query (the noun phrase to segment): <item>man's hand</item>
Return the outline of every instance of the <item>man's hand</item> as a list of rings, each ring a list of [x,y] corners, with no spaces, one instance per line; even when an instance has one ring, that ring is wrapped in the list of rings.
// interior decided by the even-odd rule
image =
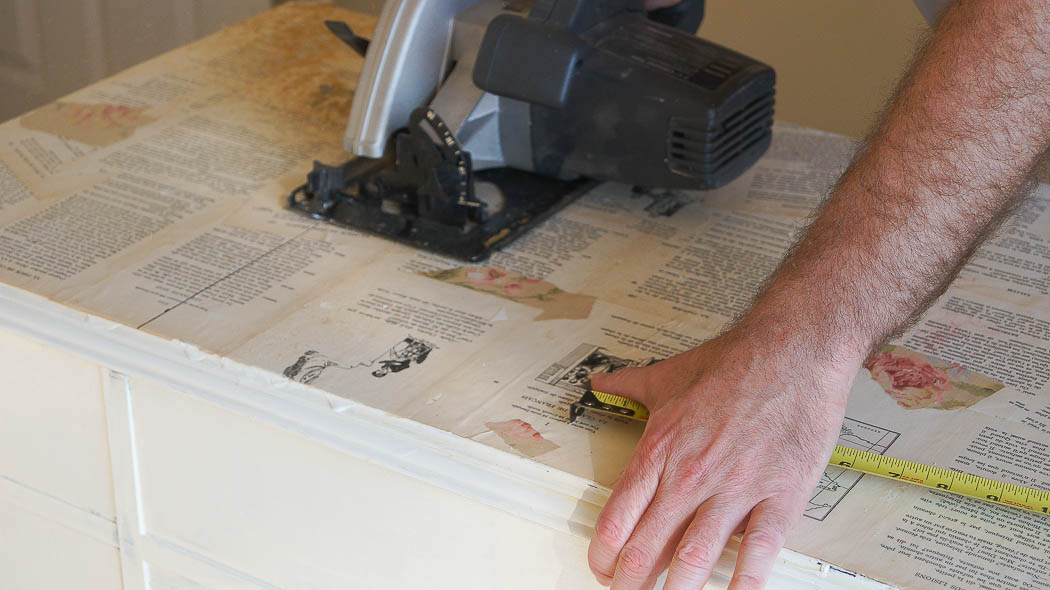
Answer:
[[[840,422],[852,377],[870,351],[907,325],[940,293],[979,243],[1024,195],[1033,171],[1050,144],[1050,0],[958,0],[945,10],[932,38],[904,79],[892,104],[802,238],[764,288],[742,320],[722,336],[694,350],[644,369],[630,369],[593,380],[595,389],[636,399],[649,406],[651,417],[638,448],[597,523],[588,558],[596,576],[620,590],[649,587],[665,566],[670,565],[669,589],[700,588],[734,529],[745,531],[731,590],[756,590],[763,585],[776,556],[825,465]]]
[[[598,520],[589,553],[590,568],[600,581],[618,590],[649,588],[664,568],[671,567],[665,590],[699,589],[705,584],[732,533],[744,531],[731,590],[762,588],[789,530],[795,525],[828,460],[844,414],[847,392],[857,367],[851,366],[837,372],[807,362],[807,351],[762,342],[743,325],[697,348],[646,368],[627,368],[615,373],[594,375],[592,385],[596,390],[628,396],[645,404],[652,413],[639,445]]]

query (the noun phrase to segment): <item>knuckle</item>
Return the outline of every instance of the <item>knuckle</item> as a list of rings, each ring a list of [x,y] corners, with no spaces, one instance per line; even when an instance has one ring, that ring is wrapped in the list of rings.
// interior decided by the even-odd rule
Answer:
[[[640,443],[639,448],[644,451],[647,456],[664,458],[663,457],[667,456],[677,437],[677,433],[675,427],[666,427],[646,431],[642,442]]]
[[[732,590],[762,590],[764,583],[764,579],[758,575],[748,572],[742,572],[734,574],[730,588]]]
[[[676,553],[677,560],[679,564],[689,570],[696,572],[709,571],[720,556],[721,552],[712,545],[694,540],[683,543]]]
[[[700,489],[713,482],[712,477],[716,474],[715,465],[708,453],[684,453],[680,456],[671,458],[674,466],[670,474],[673,478],[672,483],[676,492],[684,497],[694,497]]]
[[[655,560],[651,553],[639,544],[628,544],[623,549],[620,554],[618,565],[622,573],[631,579],[639,579],[647,577],[655,565]]]
[[[771,527],[763,527],[746,531],[742,541],[742,544],[752,551],[756,551],[768,555],[776,555],[784,544],[784,535]]]
[[[708,461],[702,457],[693,457],[683,461],[676,473],[681,485],[689,489],[694,489],[700,486],[710,475]]]
[[[618,547],[623,545],[627,538],[627,532],[625,528],[619,524],[615,518],[609,517],[603,517],[596,523],[594,535],[599,544],[608,547]]]

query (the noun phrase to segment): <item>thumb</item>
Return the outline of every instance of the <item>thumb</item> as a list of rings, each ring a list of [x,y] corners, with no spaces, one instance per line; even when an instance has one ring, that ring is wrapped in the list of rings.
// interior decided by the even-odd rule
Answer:
[[[643,404],[648,405],[649,390],[648,385],[648,367],[627,367],[611,373],[599,373],[591,376],[591,388],[597,391],[627,397]]]

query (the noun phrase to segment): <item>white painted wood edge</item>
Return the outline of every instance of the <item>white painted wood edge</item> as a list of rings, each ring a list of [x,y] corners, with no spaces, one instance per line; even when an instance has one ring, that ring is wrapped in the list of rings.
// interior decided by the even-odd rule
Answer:
[[[587,480],[444,431],[340,397],[340,411],[332,410],[324,391],[288,379],[284,376],[203,351],[188,343],[162,338],[52,302],[46,298],[6,285],[0,285],[0,325],[72,352],[129,375],[147,377],[178,390],[251,416],[261,417],[285,429],[334,446],[359,457],[559,529],[580,532],[576,526],[569,527],[569,519],[589,529],[610,490]]]
[[[141,488],[138,473],[137,447],[131,405],[128,377],[109,368],[101,368],[101,374],[104,404],[105,408],[116,514],[116,526],[119,539],[122,581],[124,590],[145,590],[148,586],[148,564],[142,559],[140,541],[145,534],[142,512]]]
[[[611,490],[588,480],[541,464],[341,397],[338,413],[333,409],[324,392],[281,375],[206,352],[187,342],[166,339],[68,307],[19,288],[0,284],[0,326],[61,348],[130,375],[152,379],[177,390],[267,422],[425,482],[553,528],[589,539],[596,517]],[[782,550],[775,576],[836,588],[885,589],[893,588],[790,550]],[[728,550],[722,561],[735,558]]]

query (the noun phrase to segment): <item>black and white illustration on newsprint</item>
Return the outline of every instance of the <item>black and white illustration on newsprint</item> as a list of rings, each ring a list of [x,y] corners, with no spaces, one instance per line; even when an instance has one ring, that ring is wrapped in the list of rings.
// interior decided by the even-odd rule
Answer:
[[[865,474],[839,467],[827,466],[805,510],[804,516],[823,521]],[[843,422],[837,444],[852,448],[882,455],[899,436],[898,432],[846,417]]]
[[[436,347],[431,343],[416,337],[408,336],[399,341],[375,358],[361,362],[337,362],[326,355],[315,350],[306,350],[291,364],[284,368],[283,375],[288,378],[303,383],[312,384],[328,370],[351,371],[363,368],[371,369],[371,375],[376,378],[382,378],[392,373],[399,373],[412,367],[422,364]]]

